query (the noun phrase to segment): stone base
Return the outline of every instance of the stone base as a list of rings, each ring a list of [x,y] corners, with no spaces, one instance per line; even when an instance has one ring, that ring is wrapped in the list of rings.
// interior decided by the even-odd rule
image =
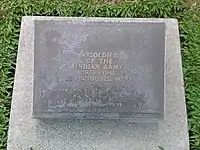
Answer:
[[[136,123],[126,123],[118,121],[82,120],[67,121],[53,120],[46,120],[44,121],[33,119],[32,114],[33,90],[33,72],[34,24],[34,19],[57,20],[64,20],[67,18],[49,17],[23,17],[22,22],[19,47],[13,94],[9,131],[8,134],[8,150],[20,150],[24,149],[43,150],[106,150],[158,150],[162,149],[166,150],[189,150],[189,144],[187,120],[183,78],[181,60],[179,33],[177,20],[173,19],[129,19],[99,18],[89,18],[92,20],[110,20],[140,22],[166,22],[166,41],[165,84],[166,89],[165,98],[165,119],[158,123],[150,123],[146,122]],[[80,20],[85,18],[76,18]]]

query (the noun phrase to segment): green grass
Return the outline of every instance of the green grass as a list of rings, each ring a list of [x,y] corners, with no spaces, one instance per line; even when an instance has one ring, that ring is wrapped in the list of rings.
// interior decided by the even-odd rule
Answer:
[[[189,128],[191,150],[200,150],[200,15],[199,0],[146,0],[124,1],[115,4],[111,3],[105,3],[104,1],[96,0],[72,0],[68,1],[58,0],[0,0],[0,149],[6,149],[7,132],[8,128],[13,82],[14,73],[20,27],[21,17],[25,15],[59,16],[75,16],[104,17],[151,17],[172,18],[176,18],[180,21],[181,44],[182,52],[185,87],[187,101]]]

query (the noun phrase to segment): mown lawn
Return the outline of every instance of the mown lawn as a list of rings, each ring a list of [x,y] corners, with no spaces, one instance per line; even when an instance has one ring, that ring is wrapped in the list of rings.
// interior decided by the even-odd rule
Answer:
[[[21,17],[26,15],[55,16],[73,16],[80,17],[78,16],[101,17],[129,17],[133,18],[142,17],[175,18],[179,19],[183,65],[185,85],[188,113],[190,140],[191,150],[200,150],[200,0],[131,0],[127,1],[123,0],[69,0],[63,1],[65,0],[0,0],[0,150],[6,149],[6,144],[11,100],[16,57],[17,51],[20,28]]]

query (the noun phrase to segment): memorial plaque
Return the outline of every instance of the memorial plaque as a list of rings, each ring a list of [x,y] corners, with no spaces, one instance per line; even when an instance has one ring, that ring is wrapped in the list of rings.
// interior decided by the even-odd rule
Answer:
[[[63,21],[43,20],[35,20],[34,49],[34,71],[33,116],[36,118],[89,119],[117,119],[131,121],[156,121],[164,118],[164,66],[165,44],[165,24],[163,23],[118,21],[94,21],[84,20],[68,19]]]

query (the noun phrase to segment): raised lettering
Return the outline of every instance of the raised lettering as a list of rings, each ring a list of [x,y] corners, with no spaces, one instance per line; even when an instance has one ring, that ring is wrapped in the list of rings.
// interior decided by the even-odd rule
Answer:
[[[81,52],[80,57],[84,59],[85,63],[83,63],[75,64],[74,67],[76,70],[80,70],[81,71],[80,74],[82,76],[76,76],[76,81],[82,82],[89,81],[93,82],[108,81],[116,80],[119,81],[127,81],[131,80],[129,77],[117,76],[116,73],[117,70],[120,71],[122,70],[124,66],[121,64],[117,64],[117,62],[112,60],[119,58],[120,53],[102,52]],[[67,78],[66,80],[69,81],[72,79],[68,77]]]

